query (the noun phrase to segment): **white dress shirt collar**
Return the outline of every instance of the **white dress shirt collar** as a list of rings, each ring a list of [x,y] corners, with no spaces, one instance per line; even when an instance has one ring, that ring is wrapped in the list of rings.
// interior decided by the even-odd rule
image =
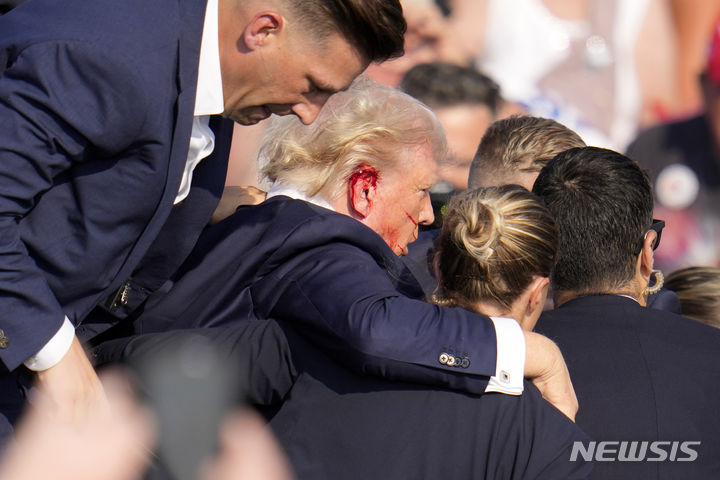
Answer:
[[[278,185],[276,184],[271,187],[268,192],[266,198],[271,198],[275,196],[286,196],[295,199],[305,201],[330,210],[335,211],[333,207],[325,200],[317,196],[309,197],[294,187],[285,185]]]
[[[219,114],[224,111],[224,105],[219,50],[218,27],[218,0],[208,0],[206,10],[199,60],[197,90],[194,112],[195,116]]]

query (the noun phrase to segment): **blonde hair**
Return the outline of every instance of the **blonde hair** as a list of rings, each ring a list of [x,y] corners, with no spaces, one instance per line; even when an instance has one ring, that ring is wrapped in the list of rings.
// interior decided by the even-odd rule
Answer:
[[[419,101],[395,89],[378,85],[366,79],[358,80],[346,91],[333,95],[312,125],[304,125],[295,116],[281,117],[273,120],[260,147],[261,171],[262,181],[294,187],[309,197],[318,196],[331,201],[344,193],[348,179],[359,166],[375,167],[381,177],[385,170],[403,167],[404,150],[430,143],[438,161],[444,156],[446,150],[444,134],[440,125],[433,113]]]
[[[490,301],[507,308],[521,295],[536,275],[548,278],[554,265],[557,243],[557,230],[553,218],[538,197],[518,185],[505,185],[466,191],[450,200],[439,239],[436,261],[438,277],[438,287],[433,297],[436,303],[444,305],[456,305],[470,308],[479,301]]]
[[[690,267],[674,271],[665,278],[664,286],[678,295],[683,315],[720,329],[720,268],[712,267]]]
[[[569,149],[585,147],[585,143],[578,134],[553,119],[523,115],[515,115],[508,118],[495,121],[488,128],[482,138],[472,163],[469,175],[469,187],[473,188],[479,185],[482,179],[497,173],[512,174],[521,170],[538,172],[552,159],[558,154]]]

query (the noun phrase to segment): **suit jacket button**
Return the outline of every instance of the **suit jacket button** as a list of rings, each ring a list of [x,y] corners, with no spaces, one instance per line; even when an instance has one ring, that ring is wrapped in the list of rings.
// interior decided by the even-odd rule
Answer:
[[[468,368],[470,364],[470,362],[468,358],[466,357],[462,359],[461,366],[463,368]]]
[[[8,347],[9,343],[9,338],[4,334],[3,330],[0,329],[0,349],[5,349]]]
[[[448,362],[449,358],[450,358],[448,354],[443,352],[444,353],[441,353],[438,359],[438,360],[441,364],[446,365]]]
[[[447,363],[448,366],[455,366],[457,365],[457,361],[455,357],[451,355],[450,354]]]

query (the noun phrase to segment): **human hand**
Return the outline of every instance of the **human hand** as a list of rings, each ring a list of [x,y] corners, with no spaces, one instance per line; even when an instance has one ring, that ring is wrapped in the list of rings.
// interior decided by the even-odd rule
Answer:
[[[210,225],[218,222],[233,214],[239,206],[248,205],[256,205],[262,202],[266,199],[266,192],[253,186],[226,186],[219,203],[209,222]]]
[[[573,421],[578,410],[578,402],[571,381],[567,367],[560,351],[556,344],[546,337],[533,332],[524,331],[526,347],[525,377],[531,380],[540,391],[544,398]]]
[[[246,410],[232,414],[223,424],[220,429],[220,446],[218,455],[201,470],[200,480],[294,480],[290,465],[268,426],[258,415],[250,411]]]
[[[58,415],[68,419],[78,419],[84,416],[87,411],[93,411],[99,408],[107,408],[107,400],[100,381],[81,345],[75,336],[70,348],[63,358],[55,365],[46,370],[37,372],[36,385],[40,396],[44,397],[45,403],[45,408],[55,410]],[[30,399],[34,401],[38,399]]]
[[[53,402],[46,396],[40,396],[31,404],[18,425],[15,438],[9,445],[0,465],[0,478],[18,480],[52,479],[57,480],[135,480],[140,478],[148,461],[154,438],[154,423],[148,411],[137,403],[125,377],[117,372],[102,374],[108,401],[104,406],[98,403],[89,404],[81,416],[54,408]]]

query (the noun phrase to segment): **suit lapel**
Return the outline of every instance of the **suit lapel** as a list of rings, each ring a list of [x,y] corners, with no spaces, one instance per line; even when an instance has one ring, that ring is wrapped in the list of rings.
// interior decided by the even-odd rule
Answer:
[[[176,79],[178,92],[178,96],[175,108],[175,119],[166,186],[161,203],[161,210],[164,206],[169,210],[178,191],[187,159],[192,126],[197,85],[198,67],[206,2],[203,0],[179,1],[180,21],[180,33],[178,42],[177,73]]]
[[[131,275],[153,243],[157,243],[157,239],[163,227],[167,222],[174,205],[174,200],[177,194],[187,158],[193,119],[199,57],[206,3],[205,0],[177,0],[179,16],[177,40],[177,62],[176,85],[178,96],[174,107],[175,115],[169,155],[167,159],[167,171],[165,187],[162,196],[152,217],[115,280],[108,290],[114,290]]]

